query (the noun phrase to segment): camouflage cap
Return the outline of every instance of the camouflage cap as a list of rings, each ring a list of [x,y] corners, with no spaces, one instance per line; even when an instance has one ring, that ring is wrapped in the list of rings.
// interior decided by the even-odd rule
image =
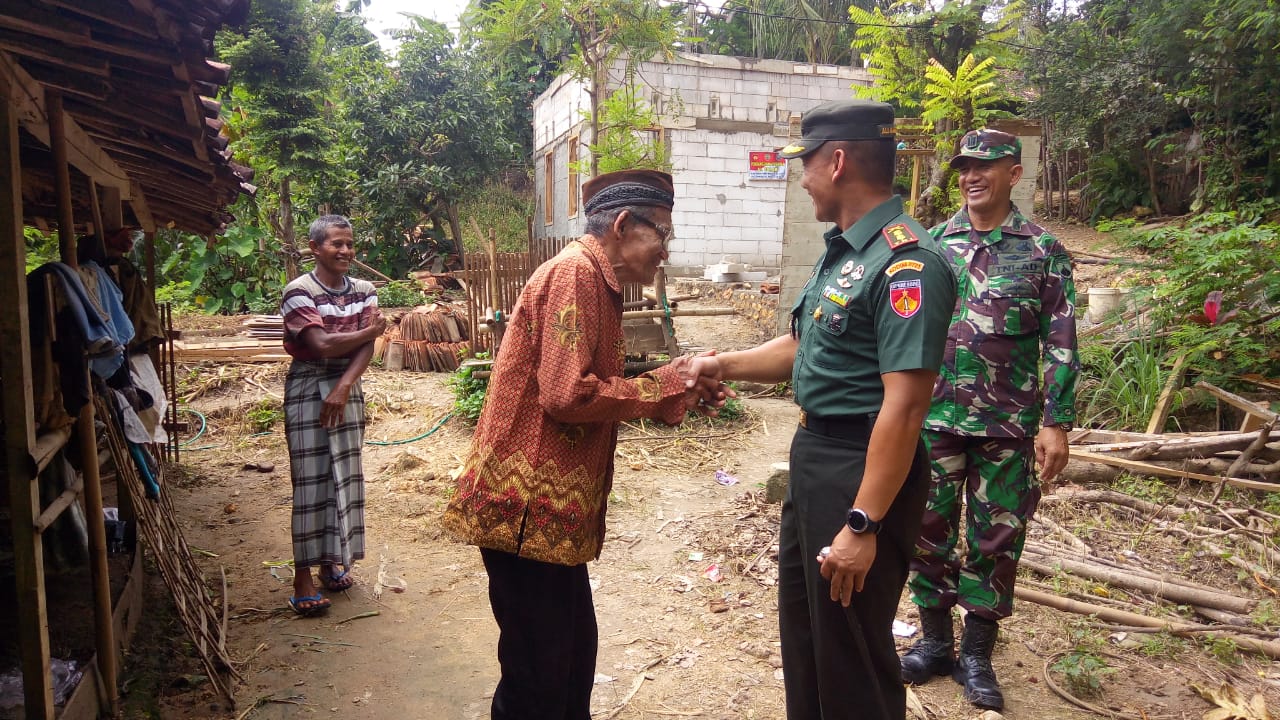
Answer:
[[[1021,162],[1022,144],[1016,135],[997,130],[984,128],[967,132],[961,140],[959,153],[951,158],[950,163],[953,167],[964,158],[988,161],[1006,157],[1013,157],[1016,162]]]

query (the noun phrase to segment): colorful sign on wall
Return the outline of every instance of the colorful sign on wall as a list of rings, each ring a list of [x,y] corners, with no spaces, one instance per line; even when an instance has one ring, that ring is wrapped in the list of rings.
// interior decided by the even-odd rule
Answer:
[[[749,165],[748,180],[785,180],[787,176],[787,161],[779,156],[777,152],[765,151],[750,151],[749,156]]]

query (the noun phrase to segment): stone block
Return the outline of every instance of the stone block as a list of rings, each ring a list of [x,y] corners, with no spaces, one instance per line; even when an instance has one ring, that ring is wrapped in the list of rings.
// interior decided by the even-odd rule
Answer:
[[[780,462],[773,464],[766,482],[766,489],[765,500],[769,503],[780,503],[785,499],[789,484],[789,462]]]

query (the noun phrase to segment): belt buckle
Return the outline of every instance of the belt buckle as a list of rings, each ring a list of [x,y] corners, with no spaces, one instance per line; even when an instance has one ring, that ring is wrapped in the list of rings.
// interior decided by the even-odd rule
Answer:
[[[807,413],[802,408],[799,412],[799,426],[807,428]]]

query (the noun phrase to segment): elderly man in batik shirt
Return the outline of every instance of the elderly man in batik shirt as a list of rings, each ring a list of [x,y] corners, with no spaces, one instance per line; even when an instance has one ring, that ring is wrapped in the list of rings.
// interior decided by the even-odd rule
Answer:
[[[613,478],[613,459],[619,421],[645,417],[677,425],[700,397],[715,405],[723,395],[717,382],[708,392],[687,392],[681,373],[688,357],[634,378],[623,377],[625,350],[621,323],[623,283],[651,282],[667,254],[674,194],[670,174],[652,171],[622,171],[598,176],[584,184],[585,234],[535,271],[519,296],[495,364],[485,404],[454,495],[442,519],[446,530],[462,541],[478,546],[489,577],[489,599],[501,634],[497,651],[502,674],[491,703],[494,720],[589,720],[597,647],[597,629],[586,563],[599,557],[605,532],[606,504]]]

